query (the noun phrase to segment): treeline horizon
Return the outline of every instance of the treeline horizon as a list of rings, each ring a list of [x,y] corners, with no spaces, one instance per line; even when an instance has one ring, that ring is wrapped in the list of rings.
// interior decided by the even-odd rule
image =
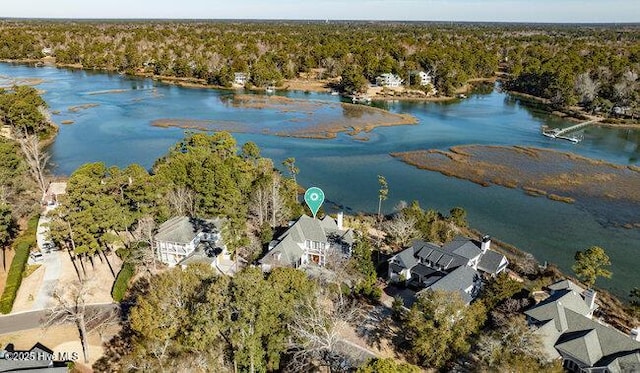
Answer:
[[[558,26],[567,26],[571,27],[578,26],[599,26],[607,28],[614,26],[633,26],[640,27],[640,22],[550,22],[528,21],[497,21],[441,20],[411,20],[389,19],[349,19],[293,18],[165,18],[123,17],[108,18],[88,17],[0,17],[0,22],[7,21],[33,21],[37,22],[42,21],[49,21],[56,22],[60,21],[101,22],[129,22],[133,21],[150,22],[177,22],[200,23],[223,23],[227,22],[258,23],[317,23],[324,24],[328,23],[383,24],[434,25],[482,25],[493,26],[497,25],[514,26],[548,26],[552,28]]]

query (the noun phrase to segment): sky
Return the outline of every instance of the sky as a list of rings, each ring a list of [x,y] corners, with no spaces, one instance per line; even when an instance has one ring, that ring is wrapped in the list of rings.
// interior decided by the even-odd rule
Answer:
[[[640,22],[640,0],[314,0],[149,0],[120,0],[98,1],[76,0],[31,0],[25,1],[1,0],[0,18],[146,18],[217,19],[303,19],[326,20],[394,20],[429,21],[487,21],[510,22],[563,22],[613,23]]]

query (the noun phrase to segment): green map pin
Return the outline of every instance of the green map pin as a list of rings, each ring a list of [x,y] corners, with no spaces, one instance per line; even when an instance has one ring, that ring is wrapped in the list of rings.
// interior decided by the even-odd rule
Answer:
[[[304,196],[304,200],[310,209],[313,214],[314,219],[317,213],[324,201],[324,192],[320,188],[316,187],[312,187],[307,189]]]

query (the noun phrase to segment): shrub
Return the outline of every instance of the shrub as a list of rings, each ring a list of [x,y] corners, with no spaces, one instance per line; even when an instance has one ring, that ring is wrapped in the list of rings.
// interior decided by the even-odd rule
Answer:
[[[111,294],[113,299],[117,302],[121,302],[128,288],[129,282],[134,273],[134,266],[129,263],[125,263],[118,274],[113,286]]]
[[[8,273],[5,288],[0,301],[0,313],[6,314],[10,313],[23,277],[23,275],[28,259],[31,248],[36,246],[36,233],[39,216],[37,214],[29,220],[27,228],[14,242],[12,246],[15,254]]]

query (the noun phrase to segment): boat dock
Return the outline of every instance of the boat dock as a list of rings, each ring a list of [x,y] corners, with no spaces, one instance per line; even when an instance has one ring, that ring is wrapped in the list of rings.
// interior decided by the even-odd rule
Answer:
[[[568,136],[567,134],[597,122],[601,119],[594,119],[585,122],[579,123],[575,125],[562,129],[556,128],[552,130],[543,130],[542,134],[547,137],[560,139],[570,141],[574,143],[580,142],[583,138],[576,136]]]

